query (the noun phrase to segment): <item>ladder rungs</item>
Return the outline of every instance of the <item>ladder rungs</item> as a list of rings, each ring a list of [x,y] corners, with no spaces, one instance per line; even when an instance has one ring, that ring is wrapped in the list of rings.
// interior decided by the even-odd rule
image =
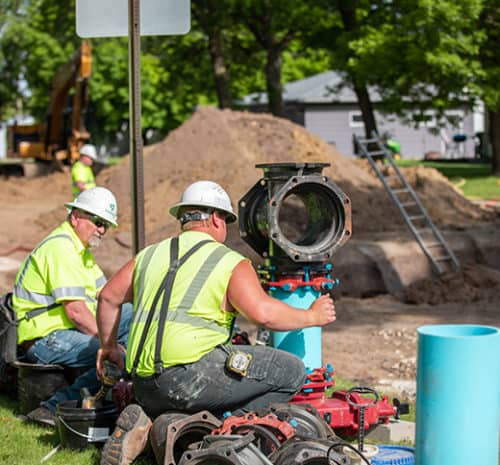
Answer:
[[[392,202],[396,206],[419,245],[431,263],[435,272],[442,274],[448,266],[452,265],[456,268],[460,268],[458,262],[448,245],[440,236],[439,231],[433,224],[425,209],[419,200],[418,196],[407,181],[405,176],[396,167],[391,153],[384,145],[378,134],[374,130],[370,138],[363,139],[354,134],[354,140],[363,156],[367,158],[370,164],[387,191]],[[384,166],[393,166],[393,173],[382,168],[371,157],[382,156],[385,162]],[[433,253],[439,256],[433,258]],[[444,264],[441,262],[449,262]]]
[[[429,227],[425,228],[417,229],[415,230],[419,233],[431,233],[433,232],[431,228]]]

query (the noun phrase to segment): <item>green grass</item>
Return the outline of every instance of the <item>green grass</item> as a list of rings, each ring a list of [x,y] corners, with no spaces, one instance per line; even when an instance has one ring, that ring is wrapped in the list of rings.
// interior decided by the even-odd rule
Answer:
[[[18,403],[0,393],[0,438],[0,464],[19,465],[40,465],[42,459],[54,449],[60,443],[57,430],[23,422],[18,416]],[[100,450],[93,446],[80,452],[61,448],[43,464],[52,465],[100,465]],[[157,465],[154,459],[145,459],[135,460],[134,465]]]
[[[486,163],[464,162],[446,162],[432,161],[410,160],[398,160],[397,165],[402,167],[419,166],[434,168],[441,172],[445,176],[456,186],[462,191],[465,196],[471,199],[500,199],[500,184],[499,186],[500,176],[491,176],[491,165]]]

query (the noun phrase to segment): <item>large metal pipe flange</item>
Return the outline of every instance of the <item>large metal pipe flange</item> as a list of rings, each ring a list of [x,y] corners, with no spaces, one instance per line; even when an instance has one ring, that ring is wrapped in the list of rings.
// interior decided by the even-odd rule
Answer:
[[[188,417],[188,414],[182,413],[167,413],[159,416],[154,421],[149,434],[149,439],[158,465],[163,465],[165,456],[165,448],[168,428],[171,424]]]
[[[294,263],[325,263],[331,261],[333,254],[351,237],[352,229],[350,200],[344,192],[326,176],[321,174],[323,168],[330,165],[325,163],[270,163],[255,166],[264,170],[264,176],[239,202],[239,223],[240,235],[257,253],[266,258],[272,256],[276,260]],[[274,243],[270,252],[270,240]]]
[[[221,421],[207,411],[203,411],[196,414],[190,415],[182,413],[175,413],[163,414],[154,421],[150,434],[150,440],[158,465],[177,465],[183,453],[195,444],[201,442],[205,436],[210,434],[213,429],[221,426]]]
[[[293,426],[285,420],[280,420],[274,413],[259,414],[253,412],[240,416],[231,416],[225,419],[221,427],[212,431],[212,435],[221,435],[225,434],[242,435],[252,432],[255,436],[254,444],[267,456],[279,448],[282,443],[295,435],[295,430]]]
[[[236,435],[208,436],[204,439],[200,449],[186,451],[177,465],[272,465],[272,463],[259,449],[254,443],[255,439],[253,432],[244,436]]]
[[[336,438],[336,435],[327,423],[316,410],[315,408],[307,404],[297,404],[275,403],[270,405],[270,411],[276,415],[280,419],[289,422],[295,429],[295,435],[303,439],[329,439]]]
[[[338,442],[324,439],[322,440],[301,440],[297,438],[293,438],[281,446],[281,448],[272,454],[269,458],[274,465],[350,465],[351,461],[348,456],[338,450],[342,448]]]

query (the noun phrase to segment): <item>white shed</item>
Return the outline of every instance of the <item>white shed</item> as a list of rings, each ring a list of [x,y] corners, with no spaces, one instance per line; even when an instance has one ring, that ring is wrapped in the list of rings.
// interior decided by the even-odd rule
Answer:
[[[303,126],[310,132],[320,137],[337,148],[344,155],[354,155],[353,134],[364,136],[364,126],[355,93],[345,82],[340,74],[334,71],[328,71],[301,80],[284,84],[284,97],[286,109],[286,117]],[[400,143],[403,158],[422,159],[428,152],[436,152],[444,158],[475,158],[475,134],[483,130],[483,115],[481,109],[474,113],[470,112],[464,107],[448,111],[447,114],[456,118],[456,125],[447,123],[441,130],[433,112],[427,112],[427,121],[416,127],[399,116],[383,114],[375,110],[375,117],[380,135],[388,134]],[[250,111],[262,112],[267,110],[267,93],[254,93],[246,96],[237,103]],[[381,101],[380,95],[373,89],[369,91],[371,100],[375,108]],[[462,141],[454,141],[455,135],[463,135],[455,139],[466,139]]]

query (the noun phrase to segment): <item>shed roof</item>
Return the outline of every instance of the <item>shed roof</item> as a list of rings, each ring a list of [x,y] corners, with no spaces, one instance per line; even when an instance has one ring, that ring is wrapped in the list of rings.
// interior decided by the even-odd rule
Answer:
[[[311,104],[326,103],[357,103],[357,98],[349,83],[346,82],[341,74],[335,71],[331,70],[296,81],[290,82],[284,85],[283,98],[285,102],[307,103]],[[239,101],[244,105],[261,104],[268,104],[267,92],[250,93]],[[381,101],[379,93],[370,88],[370,95],[372,102],[377,102]]]

